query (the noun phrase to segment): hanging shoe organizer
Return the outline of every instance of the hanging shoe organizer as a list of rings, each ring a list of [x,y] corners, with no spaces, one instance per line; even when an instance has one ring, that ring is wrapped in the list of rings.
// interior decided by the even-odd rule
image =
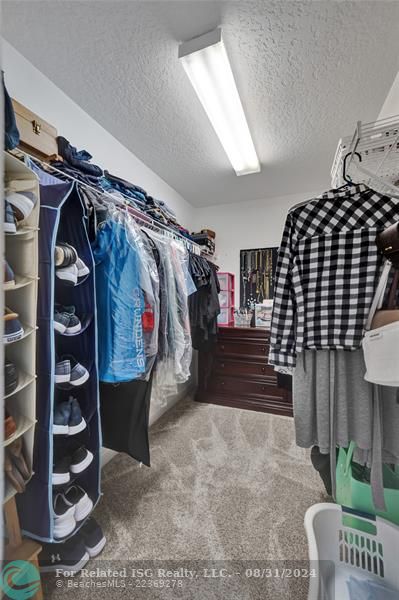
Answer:
[[[17,371],[17,380],[15,389],[4,396],[5,409],[14,420],[17,430],[3,442],[5,453],[11,455],[12,450],[18,444],[17,440],[22,440],[22,453],[29,471],[32,472],[34,436],[36,417],[36,325],[38,266],[39,185],[37,176],[19,160],[5,152],[5,184],[6,188],[16,180],[22,180],[37,199],[34,208],[25,220],[18,222],[16,232],[5,234],[5,258],[14,273],[14,280],[4,286],[4,305],[13,312],[17,313],[23,330],[18,339],[4,344],[5,362],[14,364]],[[8,502],[18,492],[7,477],[5,478],[4,503]],[[24,484],[29,481],[23,476]],[[19,497],[24,496],[20,492]]]
[[[32,165],[39,175],[41,200],[40,217],[39,252],[38,334],[37,353],[38,376],[37,395],[37,420],[33,465],[35,474],[19,503],[20,516],[24,532],[31,537],[48,542],[63,542],[73,536],[83,524],[84,520],[76,522],[76,527],[69,535],[62,538],[54,537],[53,497],[59,492],[63,492],[75,484],[83,488],[95,506],[100,496],[100,452],[101,444],[97,360],[97,336],[94,263],[86,228],[86,208],[75,184],[63,183]],[[73,247],[88,269],[88,273],[73,285],[56,277],[55,248],[59,243],[68,243]],[[74,435],[53,435],[54,410],[63,402],[67,402],[71,396],[77,400],[86,424],[85,428]],[[86,448],[94,457],[80,473],[70,473],[68,482],[56,486],[52,484],[53,466],[66,457],[72,456],[75,451],[82,447]],[[55,381],[56,364],[63,360],[71,360],[72,364],[79,363],[88,371],[89,377],[82,385],[73,385],[69,382],[59,383]],[[57,305],[74,308],[74,312],[81,322],[81,329],[73,334],[66,335],[54,330],[54,312]]]

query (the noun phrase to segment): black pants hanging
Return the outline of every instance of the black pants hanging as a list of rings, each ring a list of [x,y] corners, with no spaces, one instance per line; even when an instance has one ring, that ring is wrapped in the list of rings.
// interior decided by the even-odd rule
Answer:
[[[138,461],[150,467],[149,435],[148,435],[150,402],[152,386],[152,372],[149,381],[134,381],[118,384],[100,383],[100,398],[103,441],[104,446],[115,451],[127,453]]]

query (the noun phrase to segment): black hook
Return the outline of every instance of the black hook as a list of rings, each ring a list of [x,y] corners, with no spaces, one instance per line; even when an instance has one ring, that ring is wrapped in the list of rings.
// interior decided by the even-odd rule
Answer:
[[[343,160],[343,170],[342,175],[345,182],[349,184],[353,184],[353,182],[349,175],[347,175],[346,170],[346,166],[347,160],[349,156],[356,156],[359,158],[359,162],[363,161],[362,160],[360,153],[356,152],[349,152],[351,153],[347,153]]]

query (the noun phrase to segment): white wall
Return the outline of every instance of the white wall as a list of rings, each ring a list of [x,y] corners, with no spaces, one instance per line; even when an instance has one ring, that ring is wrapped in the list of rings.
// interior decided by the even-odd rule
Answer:
[[[60,89],[7,42],[2,39],[2,65],[9,94],[28,108],[56,127],[59,135],[63,136],[79,149],[86,148],[93,156],[92,161],[116,175],[131,181],[144,188],[151,195],[166,202],[177,214],[179,223],[191,230],[192,207],[185,199],[143,163],[91,117]]]
[[[398,72],[381,110],[378,119],[381,119],[397,115],[399,114],[399,72]]]
[[[245,249],[279,246],[287,212],[295,204],[312,197],[312,194],[296,194],[277,198],[245,202],[239,204],[219,205],[196,210],[194,222],[197,230],[208,227],[216,232],[216,251],[217,257],[216,261],[222,271],[228,271],[235,274],[235,306],[239,306],[239,287],[240,283],[239,272],[240,250]]]

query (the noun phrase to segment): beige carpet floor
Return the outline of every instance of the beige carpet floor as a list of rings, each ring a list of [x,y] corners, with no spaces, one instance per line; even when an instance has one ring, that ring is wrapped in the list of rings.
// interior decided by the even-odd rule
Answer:
[[[310,463],[309,452],[295,447],[293,419],[266,414],[196,403],[188,397],[161,418],[151,429],[151,468],[142,467],[125,455],[117,455],[103,470],[103,497],[94,515],[102,526],[108,541],[103,553],[87,566],[91,569],[128,569],[118,577],[103,577],[104,573],[96,572],[96,577],[76,577],[71,581],[46,578],[44,597],[63,600],[66,593],[73,590],[76,599],[96,598],[100,600],[119,598],[161,599],[178,598],[201,600],[209,599],[266,600],[307,600],[307,578],[290,577],[290,568],[307,568],[307,544],[303,524],[304,513],[311,504],[327,500],[322,485]],[[166,578],[160,568],[193,570],[194,577]],[[147,577],[130,577],[132,568],[152,568]],[[229,575],[225,577],[208,577],[208,575]]]

